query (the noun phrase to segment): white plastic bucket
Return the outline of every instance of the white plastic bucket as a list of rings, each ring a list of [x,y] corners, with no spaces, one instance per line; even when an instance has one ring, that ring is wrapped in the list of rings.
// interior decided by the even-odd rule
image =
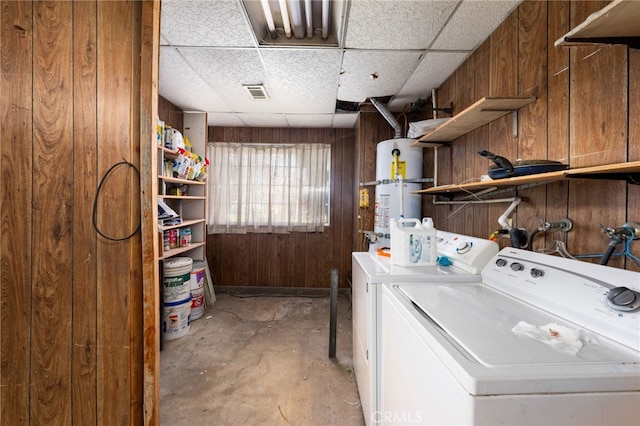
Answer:
[[[168,259],[164,261],[164,276],[163,280],[164,288],[164,302],[167,303],[182,301],[190,297],[191,275],[193,260],[188,257],[178,257]]]
[[[205,263],[202,261],[194,261],[193,266],[191,272],[191,281],[190,286],[191,290],[195,290],[204,288],[205,281],[206,277],[205,268]]]
[[[205,300],[205,296],[204,287],[197,289],[192,289],[191,292],[192,297],[191,304],[191,321],[198,319],[202,317],[204,313]]]
[[[169,340],[176,339],[185,335],[188,333],[190,326],[191,302],[192,300],[190,294],[189,297],[183,300],[174,302],[164,303],[163,312],[163,335],[165,340]]]

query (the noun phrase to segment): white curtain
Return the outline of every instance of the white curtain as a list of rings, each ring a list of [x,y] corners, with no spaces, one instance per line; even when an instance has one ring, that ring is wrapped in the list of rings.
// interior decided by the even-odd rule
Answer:
[[[330,155],[330,144],[267,144],[211,143],[208,149],[210,164],[208,168],[208,233],[244,233],[249,232],[272,233],[288,233],[293,231],[312,232],[321,232],[324,227],[325,208],[328,203],[328,179]]]

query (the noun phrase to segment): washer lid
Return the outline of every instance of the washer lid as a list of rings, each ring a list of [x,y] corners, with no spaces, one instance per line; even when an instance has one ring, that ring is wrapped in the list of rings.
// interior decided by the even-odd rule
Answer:
[[[527,367],[559,365],[587,366],[621,364],[640,364],[640,352],[635,352],[604,337],[585,329],[477,283],[473,285],[453,285],[441,284],[424,286],[410,285],[401,285],[397,287],[420,310],[421,314],[438,326],[466,357],[488,367]]]
[[[477,282],[480,278],[480,274],[471,274],[454,266],[445,267],[440,265],[432,266],[421,266],[405,267],[391,264],[388,258],[382,257],[374,253],[366,252],[353,252],[352,259],[360,265],[368,277],[368,281],[374,283],[386,283],[398,281],[409,282]]]

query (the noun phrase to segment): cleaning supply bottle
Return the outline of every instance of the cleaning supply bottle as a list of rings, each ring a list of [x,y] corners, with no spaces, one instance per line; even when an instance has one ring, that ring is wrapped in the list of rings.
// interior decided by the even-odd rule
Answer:
[[[437,230],[435,229],[433,221],[431,217],[425,217],[422,221],[422,252],[421,265],[436,265],[438,256],[437,249],[437,237],[436,239]]]

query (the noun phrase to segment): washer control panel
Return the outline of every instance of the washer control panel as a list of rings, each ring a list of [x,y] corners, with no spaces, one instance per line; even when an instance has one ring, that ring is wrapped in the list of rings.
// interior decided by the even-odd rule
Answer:
[[[489,262],[482,272],[483,281],[485,285],[615,340],[640,352],[640,273],[591,263],[512,248],[505,248]]]
[[[458,234],[437,230],[437,246],[438,256],[447,258],[454,266],[472,274],[479,274],[491,259],[498,253],[499,249],[498,244],[487,239],[476,238],[471,236]]]

